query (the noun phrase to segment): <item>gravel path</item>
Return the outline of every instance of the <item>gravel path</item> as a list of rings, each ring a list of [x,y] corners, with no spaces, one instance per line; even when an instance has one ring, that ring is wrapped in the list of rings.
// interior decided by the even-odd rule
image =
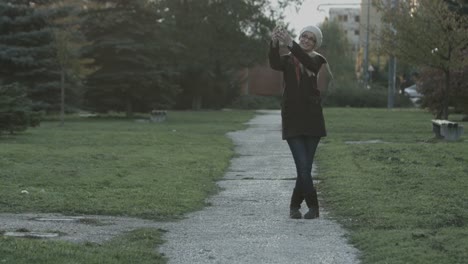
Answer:
[[[228,133],[235,143],[237,156],[232,160],[229,170],[218,184],[223,190],[208,200],[211,205],[200,211],[189,214],[184,220],[173,222],[158,222],[134,218],[103,216],[93,216],[71,217],[58,214],[0,214],[0,231],[14,231],[20,229],[38,232],[54,231],[61,234],[55,238],[73,242],[88,242],[102,243],[123,232],[145,227],[164,229],[167,242],[159,250],[169,258],[169,263],[185,264],[204,263],[277,263],[350,264],[359,263],[357,259],[358,251],[348,244],[344,237],[345,231],[335,222],[327,217],[327,212],[322,209],[320,218],[312,220],[293,220],[288,218],[290,194],[294,185],[295,167],[287,145],[281,138],[279,111],[262,111],[249,122],[249,129]]]
[[[295,170],[294,163],[287,144],[281,139],[279,111],[263,111],[249,122],[249,129],[228,134],[235,143],[237,156],[232,161],[229,170],[219,185],[224,190],[208,200],[212,206],[191,214],[185,219],[167,226],[166,241],[160,250],[170,259],[169,263],[183,264],[188,263],[279,263],[349,264],[357,263],[357,250],[350,246],[344,237],[345,231],[335,222],[329,219],[325,211],[321,210],[321,218],[312,220],[293,220],[288,218],[290,195],[294,184]]]

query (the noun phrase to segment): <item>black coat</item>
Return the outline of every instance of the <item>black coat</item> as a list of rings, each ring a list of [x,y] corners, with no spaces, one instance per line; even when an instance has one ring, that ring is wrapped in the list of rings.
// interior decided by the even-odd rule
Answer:
[[[326,136],[325,123],[321,103],[320,92],[317,87],[317,79],[318,73],[322,65],[327,62],[323,56],[317,55],[312,57],[305,53],[297,43],[293,42],[293,45],[290,49],[291,53],[280,57],[278,44],[276,48],[270,43],[269,60],[271,68],[283,72],[284,86],[281,114],[282,116],[282,135],[283,139],[301,135],[320,137]],[[303,66],[313,73],[309,76],[303,69],[300,73],[300,82],[297,81],[296,70],[296,65],[292,57],[296,57]]]

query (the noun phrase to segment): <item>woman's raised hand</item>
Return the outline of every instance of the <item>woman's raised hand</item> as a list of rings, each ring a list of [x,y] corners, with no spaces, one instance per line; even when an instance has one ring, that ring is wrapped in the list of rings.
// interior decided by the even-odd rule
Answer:
[[[278,31],[280,30],[281,26],[278,25],[272,30],[271,35],[271,39],[274,47],[277,47],[278,41],[279,41],[278,36]]]
[[[275,29],[278,28],[275,35],[278,40],[285,45],[290,45],[293,40],[292,38],[285,28],[277,26]]]

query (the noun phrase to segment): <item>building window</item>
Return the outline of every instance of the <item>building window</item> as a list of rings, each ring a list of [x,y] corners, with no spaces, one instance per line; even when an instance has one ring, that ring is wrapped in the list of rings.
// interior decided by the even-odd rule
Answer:
[[[355,22],[358,22],[359,24],[360,20],[360,16],[355,16]]]
[[[348,16],[346,15],[343,16],[343,21],[346,22],[348,21]]]
[[[359,35],[360,33],[360,31],[359,30],[355,30],[354,33],[355,35]]]

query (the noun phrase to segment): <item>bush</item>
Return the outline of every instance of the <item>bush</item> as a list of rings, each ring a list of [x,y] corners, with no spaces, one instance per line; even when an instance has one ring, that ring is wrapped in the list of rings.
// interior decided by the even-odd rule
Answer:
[[[387,107],[388,93],[385,87],[374,85],[372,89],[365,89],[356,85],[339,85],[334,89],[330,90],[324,97],[324,106],[341,107],[360,107],[364,108],[366,107],[383,108]],[[394,103],[394,107],[412,107],[413,105],[410,99],[406,95],[395,94]]]
[[[30,126],[37,126],[40,122],[40,114],[36,112],[31,111],[32,104],[26,95],[26,89],[17,84],[6,85],[0,86],[0,135],[3,131],[7,131],[12,135],[14,132],[26,130]]]
[[[445,90],[445,75],[443,71],[435,69],[429,68],[422,69],[419,78],[418,86],[421,92],[424,96],[422,100],[422,107],[429,109],[433,113],[436,118],[442,118],[444,110],[444,98],[447,93],[448,99],[448,112],[453,107],[455,113],[459,113],[468,114],[468,67],[455,71],[450,72],[450,86],[448,91]]]
[[[248,95],[244,96],[241,96],[234,100],[234,101],[230,106],[230,108],[241,109],[279,109],[281,105],[281,98],[277,96],[255,96]]]
[[[386,108],[388,99],[387,88],[380,85],[373,85],[373,89],[365,89],[355,84],[350,85],[348,84],[337,84],[334,88],[329,89],[328,93],[323,95],[323,105],[333,107],[358,107],[365,108],[369,107],[374,108]],[[281,96],[240,96],[230,106],[231,108],[242,109],[279,109],[281,106]],[[414,107],[414,106],[410,99],[406,95],[395,94],[394,103],[394,107]]]

